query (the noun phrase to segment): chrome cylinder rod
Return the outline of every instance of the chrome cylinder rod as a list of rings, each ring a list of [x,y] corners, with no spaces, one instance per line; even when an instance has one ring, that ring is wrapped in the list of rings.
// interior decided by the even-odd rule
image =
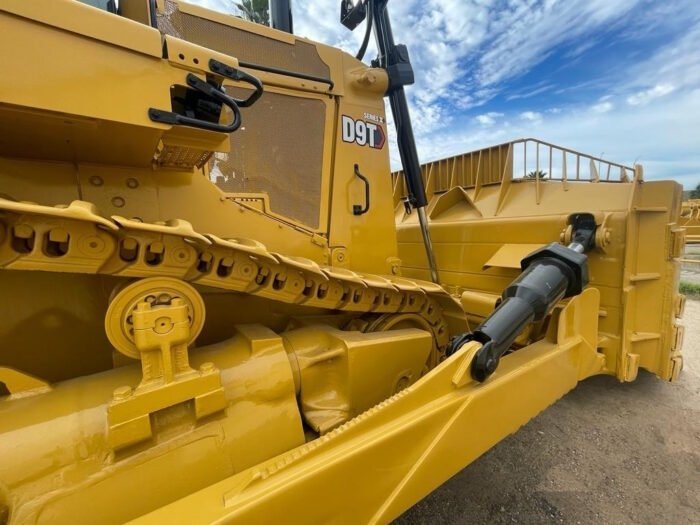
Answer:
[[[428,223],[428,219],[424,207],[417,208],[417,209],[421,232],[426,251],[431,278],[434,283],[439,284],[439,276],[435,259]]]

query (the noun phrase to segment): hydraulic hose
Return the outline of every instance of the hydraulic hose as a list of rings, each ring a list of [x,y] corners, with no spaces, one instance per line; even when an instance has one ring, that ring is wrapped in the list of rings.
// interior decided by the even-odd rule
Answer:
[[[373,23],[373,15],[372,0],[367,0],[368,12],[367,16],[365,33],[363,39],[361,46],[356,55],[356,58],[361,61],[363,59],[367,49],[372,31]]]

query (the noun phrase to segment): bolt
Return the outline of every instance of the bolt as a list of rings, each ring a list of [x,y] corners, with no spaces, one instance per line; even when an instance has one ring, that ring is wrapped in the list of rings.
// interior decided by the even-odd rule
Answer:
[[[14,236],[18,238],[25,239],[30,239],[34,235],[34,231],[31,226],[24,224],[18,224],[13,227]]]
[[[59,243],[63,243],[68,242],[69,238],[68,232],[59,228],[55,228],[57,229],[52,229],[49,233],[49,240],[55,242]]]
[[[489,358],[486,364],[486,368],[489,373],[493,373],[496,369],[498,364],[498,360],[495,358]]]
[[[376,75],[372,72],[365,72],[359,79],[359,83],[363,85],[371,85],[375,83],[377,79]]]
[[[174,325],[173,321],[170,317],[164,316],[157,319],[154,324],[153,331],[159,335],[163,335],[171,331]]]
[[[113,391],[113,397],[115,401],[122,401],[128,399],[132,394],[132,388],[128,386],[123,386],[118,388]]]
[[[199,369],[201,373],[206,374],[211,373],[216,371],[216,368],[213,362],[206,362],[201,365]]]

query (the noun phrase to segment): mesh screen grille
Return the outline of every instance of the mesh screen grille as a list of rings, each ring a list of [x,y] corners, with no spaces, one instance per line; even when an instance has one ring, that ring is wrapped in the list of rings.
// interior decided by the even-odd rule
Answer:
[[[211,163],[211,175],[221,189],[227,192],[263,192],[268,194],[272,211],[296,220],[313,228],[317,228],[319,223],[325,116],[325,105],[323,101],[266,92],[251,108],[241,108],[243,122],[241,128],[230,135],[231,151],[227,154],[216,154]],[[250,92],[240,88],[226,87],[226,92],[237,98],[246,98]]]
[[[158,15],[158,26],[163,33],[171,35],[237,58],[243,61],[329,79],[330,75],[329,67],[321,60],[314,45],[297,40],[294,44],[288,44],[257,34],[184,13],[177,9],[177,4],[167,1],[165,8],[165,15]]]
[[[185,169],[190,169],[195,166],[199,168],[206,164],[211,155],[211,152],[197,149],[193,149],[176,146],[170,146],[166,145],[158,156],[157,161],[160,166],[167,167]]]

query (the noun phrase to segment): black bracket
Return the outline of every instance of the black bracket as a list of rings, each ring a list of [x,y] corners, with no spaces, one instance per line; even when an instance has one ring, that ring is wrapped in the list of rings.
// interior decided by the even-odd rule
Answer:
[[[404,206],[405,212],[408,216],[412,213],[413,207],[410,197],[406,196],[401,199]]]
[[[154,108],[149,108],[149,116],[151,120],[161,123],[175,125],[186,125],[201,129],[219,132],[232,133],[240,127],[242,121],[240,107],[248,107],[255,103],[263,94],[263,86],[261,81],[254,76],[235,68],[226,65],[214,59],[210,59],[209,67],[212,72],[229,79],[253,85],[254,91],[247,99],[237,99],[226,94],[224,90],[216,85],[203,80],[191,73],[187,74],[186,81],[188,86],[203,94],[211,100],[219,104],[225,105],[231,109],[234,117],[232,122],[228,124],[221,124],[169,111],[161,110]]]
[[[589,213],[577,213],[570,216],[568,220],[569,224],[572,226],[572,237],[571,241],[580,244],[584,247],[584,251],[586,252],[595,248],[595,235],[597,226],[596,224],[595,217]]]
[[[365,214],[369,210],[370,204],[370,187],[368,179],[360,172],[358,164],[354,164],[354,171],[355,175],[363,181],[365,185],[365,203],[364,207],[358,204],[353,205],[353,214],[357,216]]]
[[[365,19],[367,12],[366,6],[364,1],[356,3],[352,0],[341,0],[341,8],[340,21],[348,29],[353,30]]]
[[[237,130],[241,124],[241,115],[239,106],[235,100],[227,95],[217,87],[203,80],[190,72],[186,78],[187,84],[192,88],[202,93],[215,101],[227,106],[232,110],[234,118],[232,122],[228,124],[221,124],[183,115],[170,111],[161,110],[153,108],[149,108],[149,116],[151,120],[161,123],[175,125],[186,125],[201,129],[218,132],[231,133]]]
[[[414,84],[414,74],[407,47],[402,44],[396,44],[394,48],[389,54],[387,58],[387,64],[386,68],[389,78],[389,92],[399,87]]]
[[[212,72],[220,75],[231,80],[243,82],[252,85],[255,90],[247,99],[233,99],[239,107],[248,107],[255,103],[263,94],[263,84],[258,78],[243,71],[226,65],[214,59],[210,59],[209,63],[209,67]]]

